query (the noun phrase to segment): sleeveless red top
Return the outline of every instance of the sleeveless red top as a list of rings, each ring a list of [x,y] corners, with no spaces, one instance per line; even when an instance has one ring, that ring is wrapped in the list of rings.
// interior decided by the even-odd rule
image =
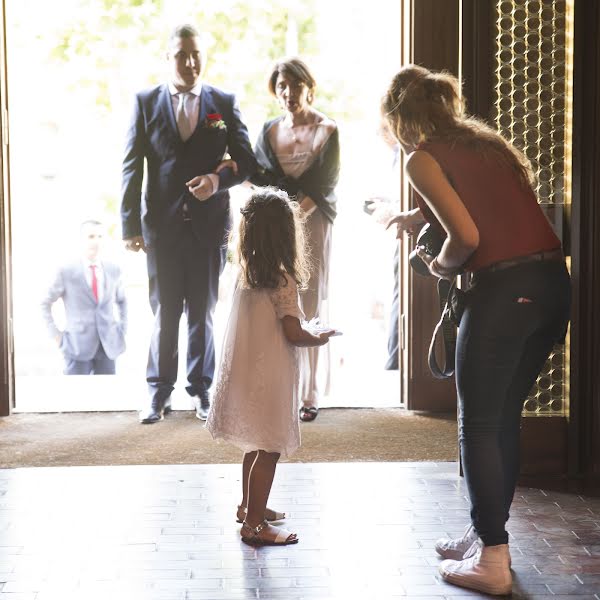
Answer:
[[[426,142],[419,145],[418,149],[429,153],[437,162],[470,214],[479,232],[480,244],[464,266],[467,271],[475,271],[497,262],[548,250],[559,248],[561,243],[539,205],[531,187],[522,185],[518,176],[512,168],[463,145],[446,142]],[[426,221],[437,227],[441,226],[429,207],[419,194],[415,194],[417,203]]]

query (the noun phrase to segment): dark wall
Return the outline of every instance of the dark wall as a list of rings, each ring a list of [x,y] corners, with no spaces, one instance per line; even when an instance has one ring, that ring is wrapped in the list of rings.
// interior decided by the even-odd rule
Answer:
[[[573,125],[573,198],[571,218],[571,242],[573,289],[573,299],[571,347],[571,408],[569,424],[569,474],[573,487],[596,491],[600,490],[600,205],[600,3],[593,0],[575,0],[575,35]]]

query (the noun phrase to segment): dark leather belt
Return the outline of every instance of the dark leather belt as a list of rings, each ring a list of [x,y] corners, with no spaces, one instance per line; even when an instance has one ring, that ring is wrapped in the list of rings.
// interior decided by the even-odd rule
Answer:
[[[564,261],[564,255],[561,247],[560,248],[547,251],[543,251],[498,262],[473,272],[474,277],[524,264],[532,262],[540,262],[549,260]]]

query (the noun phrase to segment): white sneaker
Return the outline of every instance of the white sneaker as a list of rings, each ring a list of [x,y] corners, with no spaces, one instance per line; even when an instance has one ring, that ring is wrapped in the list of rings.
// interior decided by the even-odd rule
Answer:
[[[462,557],[463,560],[469,558],[473,557],[479,551],[484,547],[483,541],[479,538],[477,538],[470,548],[466,551]],[[510,569],[512,565],[512,558],[509,551],[508,562]]]
[[[459,561],[453,560],[443,560],[439,567],[439,571],[443,579],[448,582],[462,587],[475,590],[494,595],[506,595],[512,592],[512,576],[509,565],[510,557],[508,544],[482,547],[478,544],[473,556]]]
[[[467,550],[469,550],[475,541],[479,539],[477,534],[472,524],[471,523],[466,529],[462,537],[453,539],[449,538],[441,538],[436,541],[435,545],[435,549],[438,554],[444,558],[448,559],[461,560]]]

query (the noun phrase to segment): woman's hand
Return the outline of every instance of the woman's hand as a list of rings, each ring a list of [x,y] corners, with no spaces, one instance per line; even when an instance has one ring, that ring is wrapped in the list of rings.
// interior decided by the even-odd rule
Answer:
[[[391,219],[395,217],[394,211],[394,206],[389,199],[378,197],[369,197],[366,203],[366,210],[370,211],[371,216],[376,223],[387,227]]]
[[[227,168],[231,168],[236,176],[238,173],[238,166],[236,162],[232,159],[226,159],[221,161],[219,165],[215,168],[214,173],[217,174],[221,171]]]
[[[305,195],[300,202],[299,207],[307,214],[311,214],[317,207],[316,203],[310,197]]]
[[[427,266],[431,274],[437,278],[451,280],[460,272],[460,269],[452,268],[446,268],[439,264],[437,258],[425,252],[425,250],[421,247],[417,247],[417,254]]]
[[[424,219],[419,208],[409,211],[403,212],[389,220],[386,226],[387,229],[394,224],[397,226],[397,239],[401,238],[402,234],[405,233],[410,236],[416,233],[417,228],[424,223]]]

